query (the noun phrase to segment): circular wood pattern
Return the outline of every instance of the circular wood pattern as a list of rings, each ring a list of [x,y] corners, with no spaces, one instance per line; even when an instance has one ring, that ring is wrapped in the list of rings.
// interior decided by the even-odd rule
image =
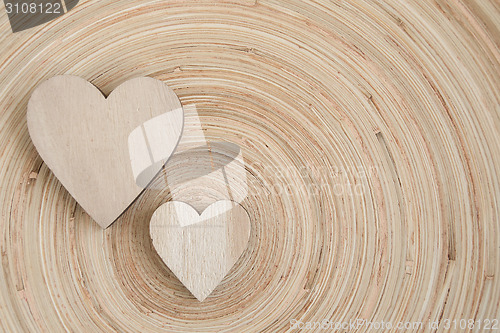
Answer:
[[[12,34],[5,11],[1,8],[0,119],[0,214],[0,330],[10,332],[70,332],[251,331],[281,332],[291,328],[290,321],[347,321],[359,318],[393,323],[461,319],[486,320],[500,317],[500,171],[500,73],[500,4],[496,1],[323,0],[101,1],[81,1],[73,10],[50,23]],[[149,234],[149,220],[157,206],[171,198],[168,189],[145,191],[117,222],[104,231],[84,213],[40,159],[27,133],[26,108],[31,92],[42,81],[60,73],[83,76],[107,94],[121,83],[133,77],[150,76],[165,81],[178,95],[183,105],[195,104],[208,139],[239,144],[245,157],[249,194],[243,202],[253,224],[248,248],[218,288],[200,304],[166,267],[153,249]]]

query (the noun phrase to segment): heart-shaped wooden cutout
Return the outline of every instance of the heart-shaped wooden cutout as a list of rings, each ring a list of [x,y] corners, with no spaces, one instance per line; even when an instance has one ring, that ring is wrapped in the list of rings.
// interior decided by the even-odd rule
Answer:
[[[205,209],[201,215],[192,207],[184,202],[176,201],[167,202],[158,208],[152,216],[150,227],[150,233],[154,247],[162,259],[174,274],[199,301],[203,301],[219,284],[242,254],[248,243],[250,232],[250,219],[245,209],[237,203],[227,200],[222,200],[214,203]]]
[[[101,227],[106,228],[128,207],[160,169],[175,149],[181,135],[183,126],[183,110],[175,93],[161,81],[146,77],[129,80],[117,87],[107,98],[93,85],[82,78],[64,75],[51,78],[36,88],[29,101],[27,118],[29,132],[33,142],[43,160],[68,191],[82,207]]]

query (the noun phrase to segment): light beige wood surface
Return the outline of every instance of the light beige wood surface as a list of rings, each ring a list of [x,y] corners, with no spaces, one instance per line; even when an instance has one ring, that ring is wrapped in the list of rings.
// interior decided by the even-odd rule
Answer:
[[[151,78],[135,78],[120,85],[106,98],[95,86],[83,79],[75,76],[65,75],[52,78],[42,83],[33,93],[28,104],[27,122],[30,135],[37,150],[44,161],[67,190],[91,217],[104,229],[117,219],[154,177],[173,152],[180,138],[183,125],[183,112],[179,100],[173,91],[162,82]]]
[[[168,188],[172,200],[185,202],[200,212],[204,211],[207,207],[219,200],[230,200],[240,204],[248,195],[248,180],[244,157],[239,146],[232,142],[207,140],[195,104],[183,105],[184,115],[184,124],[182,136],[161,178],[154,182],[155,187],[162,189]]]
[[[177,201],[171,201],[164,204],[155,211],[151,219],[150,230],[153,245],[164,262],[175,275],[199,301],[203,301],[217,286],[233,266],[246,248],[249,239],[251,226],[248,214],[243,207],[236,203],[228,200],[221,200],[210,205],[200,214],[191,206],[183,202]]]
[[[499,208],[500,198],[500,109],[499,1],[439,0],[259,0],[249,7],[246,1],[188,0],[156,1],[142,0],[82,0],[73,10],[47,25],[12,35],[0,1],[0,318],[0,332],[292,332],[290,321],[346,321],[358,318],[374,321],[429,321],[466,318],[486,319],[500,316]],[[148,224],[155,209],[172,198],[169,190],[146,190],[116,222],[104,231],[80,208],[39,157],[29,137],[26,121],[26,105],[33,90],[43,81],[58,74],[77,74],[100,88],[106,95],[131,77],[150,76],[163,81],[175,91],[183,105],[196,104],[207,140],[236,143],[243,151],[249,194],[241,203],[253,221],[248,248],[215,290],[200,303],[164,264],[152,245]],[[187,160],[175,168],[191,166]],[[407,332],[430,332],[416,329]]]

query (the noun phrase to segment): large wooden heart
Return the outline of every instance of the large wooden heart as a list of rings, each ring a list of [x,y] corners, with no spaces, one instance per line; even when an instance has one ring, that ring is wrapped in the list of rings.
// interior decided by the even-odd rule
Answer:
[[[150,227],[150,233],[154,247],[164,262],[176,276],[199,301],[203,301],[219,284],[241,255],[248,243],[250,232],[250,219],[245,209],[237,203],[227,200],[222,200],[214,203],[205,209],[201,215],[192,207],[184,202],[176,201],[167,202],[158,208],[152,216]]]
[[[43,160],[68,191],[82,207],[101,227],[106,228],[128,207],[160,169],[174,150],[181,135],[183,124],[183,110],[177,97],[171,89],[160,81],[147,77],[132,79],[120,85],[106,99],[98,89],[84,79],[73,76],[57,76],[42,83],[33,93],[29,101],[27,118],[29,132],[33,142]]]

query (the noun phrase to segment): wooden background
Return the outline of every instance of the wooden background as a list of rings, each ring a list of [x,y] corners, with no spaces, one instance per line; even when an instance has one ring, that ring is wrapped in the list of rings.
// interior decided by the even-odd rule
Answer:
[[[13,34],[2,4],[0,10],[0,330],[6,332],[129,332],[192,331],[280,332],[290,329],[290,321],[345,321],[361,318],[374,321],[482,320],[500,318],[500,143],[500,2],[487,0],[285,1],[84,0],[69,13],[45,25]],[[84,213],[40,159],[27,133],[26,108],[31,91],[43,80],[59,74],[80,75],[107,93],[128,79],[147,75],[164,81],[177,92],[183,105],[196,104],[207,138],[239,144],[245,157],[249,195],[241,204],[248,210],[252,225],[249,247],[221,285],[201,304],[176,279],[154,251],[149,235],[149,219],[157,207],[171,198],[168,189],[146,191],[114,225],[104,231]]]

